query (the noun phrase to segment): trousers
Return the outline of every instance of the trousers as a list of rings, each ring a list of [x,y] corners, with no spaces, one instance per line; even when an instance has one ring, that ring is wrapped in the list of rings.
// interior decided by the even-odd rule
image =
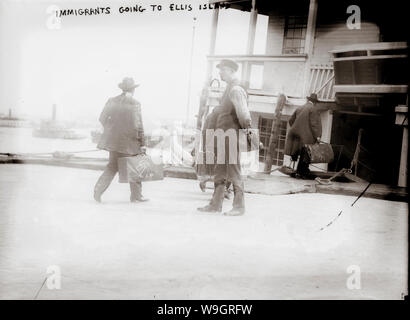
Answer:
[[[307,151],[305,147],[302,147],[300,154],[299,161],[296,172],[302,175],[306,175],[310,173],[309,166],[310,162],[309,157]]]
[[[236,164],[216,164],[215,167],[214,190],[213,196],[210,205],[217,209],[222,209],[222,205],[224,197],[224,192],[226,183],[232,183],[234,192],[233,207],[235,209],[245,209],[244,198],[244,185],[241,174],[241,168],[239,163]]]
[[[118,158],[125,157],[133,156],[134,155],[125,154],[113,151],[109,151],[109,161],[104,171],[97,181],[94,190],[95,194],[102,195],[106,191],[118,171]],[[142,197],[142,186],[141,182],[129,182],[131,195],[129,200],[134,201]]]

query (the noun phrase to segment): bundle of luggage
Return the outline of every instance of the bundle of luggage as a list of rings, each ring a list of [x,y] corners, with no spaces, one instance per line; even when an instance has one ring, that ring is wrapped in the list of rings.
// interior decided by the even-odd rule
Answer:
[[[145,154],[137,154],[139,155],[128,157],[123,157],[118,159],[119,182],[124,183],[144,181],[148,181],[163,180],[164,176],[163,170],[163,166],[162,162],[157,163],[153,161],[151,157]]]
[[[334,159],[334,153],[332,147],[329,143],[317,143],[313,144],[308,144],[303,147],[306,149],[306,154],[308,158],[306,163],[331,163]]]

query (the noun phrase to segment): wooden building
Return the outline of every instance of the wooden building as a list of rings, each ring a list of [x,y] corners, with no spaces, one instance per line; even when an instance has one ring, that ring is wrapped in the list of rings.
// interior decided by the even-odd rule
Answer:
[[[276,1],[246,0],[248,1],[209,1],[231,9],[215,9],[213,19],[210,50],[208,58],[208,84],[212,78],[212,71],[219,60],[227,58],[239,62],[241,79],[248,89],[253,126],[260,129],[261,141],[267,146],[278,94],[282,93],[287,96],[287,103],[282,111],[281,130],[274,165],[281,165],[285,162],[283,152],[288,125],[287,121],[296,108],[306,102],[306,96],[314,92],[319,96],[323,130],[322,140],[333,144],[337,161],[328,165],[318,165],[321,169],[336,171],[344,167],[349,167],[356,147],[359,130],[362,129],[362,150],[356,170],[356,174],[366,179],[388,184],[397,184],[399,174],[400,160],[403,156],[402,135],[404,129],[395,124],[395,107],[400,105],[401,115],[407,102],[408,76],[398,71],[407,64],[406,28],[403,5],[394,1],[388,6],[369,1],[357,1],[352,5],[352,1],[298,0]],[[246,54],[230,55],[215,55],[215,44],[220,10],[241,10],[249,13]],[[257,20],[260,15],[268,16],[268,25],[265,54],[254,54],[255,33]],[[222,88],[211,88],[208,102],[216,105]],[[386,61],[394,61],[394,71],[386,78],[382,72],[386,67]],[[257,72],[262,78],[260,87],[255,88],[251,82]],[[265,154],[262,149],[259,160],[264,161]],[[352,81],[346,85],[343,81],[348,81],[349,73]],[[381,135],[380,127],[385,129]],[[374,70],[381,72],[375,75]]]

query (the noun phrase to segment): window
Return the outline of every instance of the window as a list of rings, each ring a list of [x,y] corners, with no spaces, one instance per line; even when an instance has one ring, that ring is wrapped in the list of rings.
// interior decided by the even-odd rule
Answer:
[[[304,53],[305,41],[307,25],[307,15],[299,15],[297,16],[287,16],[285,20],[285,26],[284,39],[282,53],[285,54],[300,54]]]
[[[260,137],[260,143],[261,141],[266,149],[260,150],[259,161],[264,162],[266,158],[267,150],[269,146],[269,141],[272,128],[273,119],[266,118],[260,117],[259,120],[258,126]],[[279,166],[283,165],[284,153],[285,143],[287,131],[287,121],[281,120],[280,123],[279,142],[278,140],[277,148],[273,155],[273,165]]]

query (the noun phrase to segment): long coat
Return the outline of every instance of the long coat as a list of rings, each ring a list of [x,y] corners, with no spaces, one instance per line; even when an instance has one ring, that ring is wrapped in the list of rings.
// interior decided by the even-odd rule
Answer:
[[[120,95],[109,99],[106,104],[100,116],[99,120],[104,127],[104,131],[98,144],[97,147],[108,151],[114,151],[126,154],[133,155],[137,154],[141,152],[140,148],[145,145],[144,140],[144,133],[140,103],[132,97],[126,96],[124,93]]]
[[[298,156],[302,148],[306,144],[311,144],[315,143],[317,137],[321,137],[322,133],[322,126],[321,121],[320,114],[316,107],[311,102],[307,102],[305,105],[299,108],[294,112],[289,120],[289,123],[291,127],[287,135],[284,153],[291,156]]]
[[[198,176],[214,176],[214,169],[216,161],[216,148],[217,144],[216,138],[213,138],[214,142],[208,140],[206,136],[207,129],[211,129],[216,130],[216,124],[217,118],[220,112],[221,106],[217,106],[205,118],[201,134],[202,136],[202,146],[201,150],[203,158],[203,164],[197,164],[196,168]],[[208,152],[212,154],[212,158],[211,163],[207,163],[207,156]]]

